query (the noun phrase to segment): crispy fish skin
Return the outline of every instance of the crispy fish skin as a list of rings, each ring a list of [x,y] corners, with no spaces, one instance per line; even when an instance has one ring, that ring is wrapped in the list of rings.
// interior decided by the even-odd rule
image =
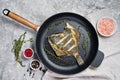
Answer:
[[[66,55],[70,56],[70,55],[74,56],[77,61],[78,64],[81,65],[84,63],[83,59],[82,58],[78,52],[78,46],[80,38],[80,32],[77,30],[72,26],[68,23],[66,23],[66,27],[65,27],[63,32],[55,34],[53,34],[49,36],[48,37],[48,41],[51,46],[55,52],[57,56],[61,56]]]

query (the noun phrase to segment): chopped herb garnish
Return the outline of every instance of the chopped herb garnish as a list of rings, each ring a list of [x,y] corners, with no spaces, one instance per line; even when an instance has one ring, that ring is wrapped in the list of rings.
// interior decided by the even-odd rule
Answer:
[[[44,48],[44,49],[46,53],[59,60],[60,61],[64,62],[62,63],[60,63],[61,65],[70,64],[68,63],[63,59],[62,58],[55,55],[54,56],[54,52],[49,51],[46,47],[45,45]],[[57,63],[54,61],[55,64],[59,64],[58,63]],[[64,64],[64,63],[65,63],[66,64]]]
[[[62,20],[55,22],[55,23],[50,25],[48,28],[48,30],[51,30],[57,27],[62,23],[65,23],[72,20],[64,19],[66,20]]]
[[[85,52],[87,52],[88,46],[88,37],[83,37],[82,47],[84,51],[85,49]]]
[[[59,21],[53,24],[48,27],[48,30],[51,30],[58,26],[58,25],[62,23],[62,21]]]
[[[19,38],[14,40],[13,42],[13,46],[12,51],[13,51],[17,62],[19,62],[19,64],[23,67],[25,67],[25,65],[23,65],[21,60],[20,57],[20,52],[22,47],[24,43],[29,42],[29,41],[32,42],[32,38],[28,39],[30,40],[25,40],[26,33],[25,31],[22,35],[21,34]]]

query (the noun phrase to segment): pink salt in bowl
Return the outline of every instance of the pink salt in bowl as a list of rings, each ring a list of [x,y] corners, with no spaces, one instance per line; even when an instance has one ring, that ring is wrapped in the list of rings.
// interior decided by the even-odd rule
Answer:
[[[107,37],[112,36],[116,31],[116,23],[114,19],[109,17],[104,17],[100,19],[97,24],[97,30],[100,35]]]

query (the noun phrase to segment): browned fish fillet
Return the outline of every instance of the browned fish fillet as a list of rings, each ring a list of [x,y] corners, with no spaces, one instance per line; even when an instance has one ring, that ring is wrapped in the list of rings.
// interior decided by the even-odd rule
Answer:
[[[48,41],[55,52],[57,56],[67,55],[71,56],[70,55],[74,56],[77,61],[79,65],[82,65],[84,62],[80,55],[79,56],[78,50],[78,46],[80,38],[80,32],[77,30],[72,26],[68,23],[66,23],[66,26],[63,32],[55,34],[53,34],[48,37]]]

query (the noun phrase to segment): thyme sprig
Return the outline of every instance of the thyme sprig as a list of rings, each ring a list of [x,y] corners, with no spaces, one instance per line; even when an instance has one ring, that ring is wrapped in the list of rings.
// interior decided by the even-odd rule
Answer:
[[[22,35],[21,34],[19,38],[14,40],[13,42],[13,46],[12,51],[13,51],[17,62],[19,62],[19,64],[23,67],[24,67],[26,66],[22,64],[22,60],[20,58],[20,52],[22,47],[24,43],[28,42],[32,42],[33,41],[31,37],[29,40],[25,40],[26,33],[25,31]]]

